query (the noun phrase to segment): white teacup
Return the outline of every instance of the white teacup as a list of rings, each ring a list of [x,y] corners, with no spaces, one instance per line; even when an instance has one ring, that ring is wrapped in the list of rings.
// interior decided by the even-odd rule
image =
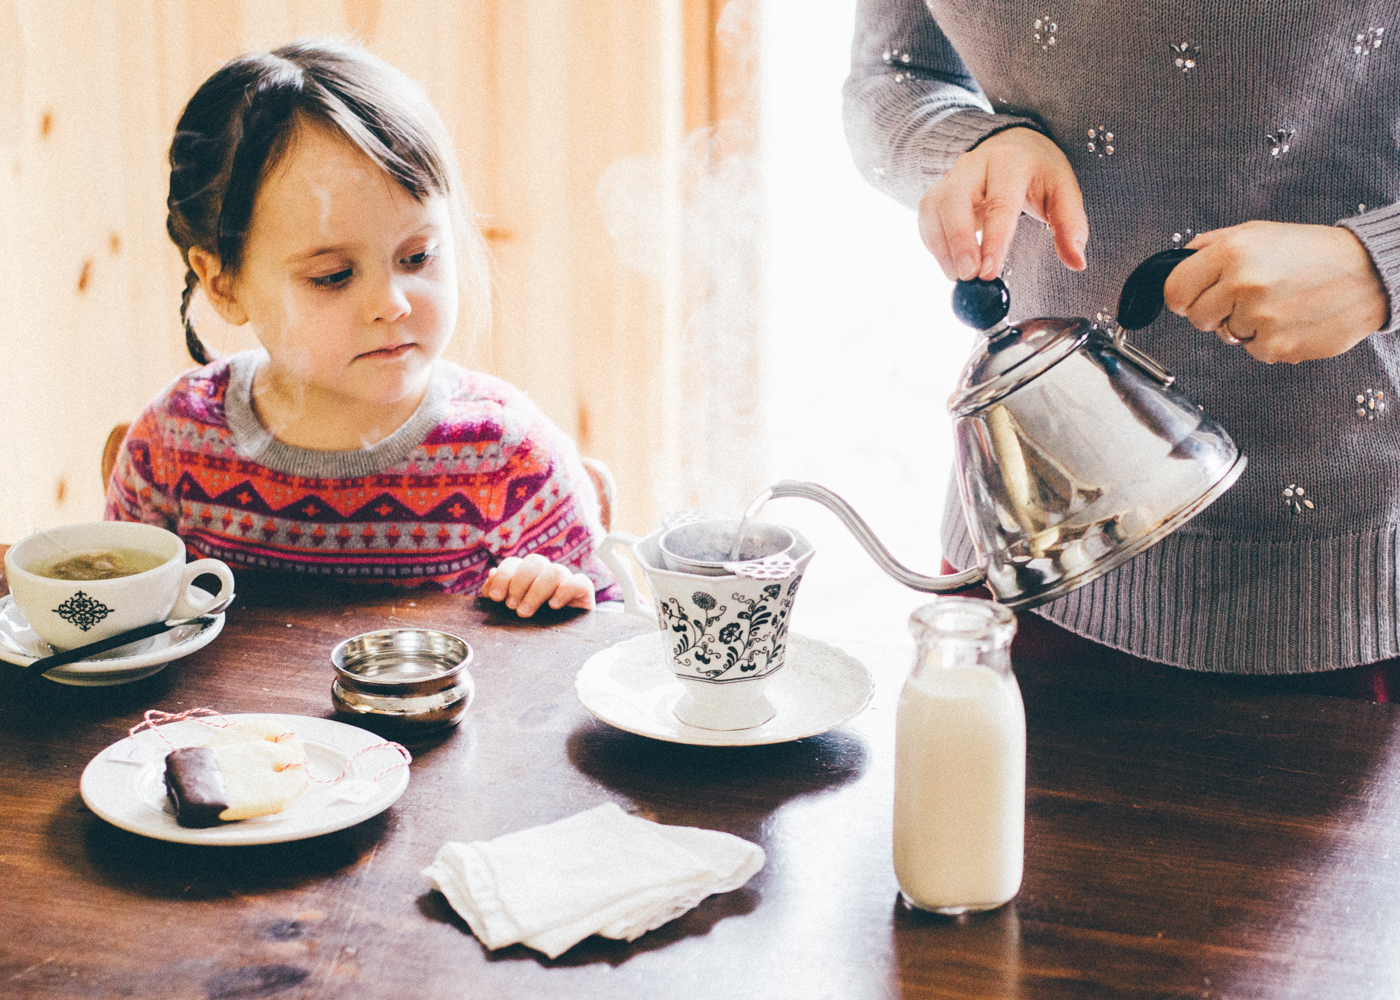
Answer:
[[[30,535],[8,548],[3,562],[12,597],[35,631],[59,652],[101,640],[157,621],[198,616],[234,594],[234,577],[228,565],[218,559],[201,559],[187,564],[185,544],[176,534],[156,526],[137,522],[107,521],[63,526]],[[161,560],[152,568],[125,576],[93,580],[56,579],[37,572],[72,554],[105,550],[135,550]],[[219,592],[212,595],[190,584],[202,575],[214,575],[220,582]]]
[[[656,603],[655,615],[672,651],[672,670],[685,691],[673,710],[678,719],[689,726],[722,731],[751,728],[769,721],[777,712],[764,691],[773,675],[783,666],[793,598],[815,549],[800,535],[788,528],[794,541],[787,553],[796,565],[783,579],[751,579],[726,572],[722,575],[667,570],[659,545],[662,529],[643,538],[620,532],[609,534],[598,551],[623,588],[627,612],[651,615],[640,603],[631,577],[612,550],[625,545],[645,575]]]

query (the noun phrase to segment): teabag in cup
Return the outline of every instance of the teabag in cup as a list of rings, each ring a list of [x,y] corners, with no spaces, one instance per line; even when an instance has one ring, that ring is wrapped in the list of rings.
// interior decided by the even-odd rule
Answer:
[[[74,550],[52,537],[48,530],[36,529],[31,534],[31,545],[34,553],[30,558],[32,565],[43,565],[60,559],[71,554]]]
[[[749,521],[736,560],[731,556],[742,522],[733,518],[707,518],[681,523],[663,532],[657,542],[665,568],[672,571],[710,576],[734,574],[755,579],[781,579],[791,574],[796,565],[787,554],[793,547],[795,539],[792,533],[780,525]]]

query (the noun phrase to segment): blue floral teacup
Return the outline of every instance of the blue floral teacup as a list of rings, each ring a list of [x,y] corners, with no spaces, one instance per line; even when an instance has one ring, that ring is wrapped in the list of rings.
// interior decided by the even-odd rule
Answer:
[[[754,578],[730,572],[716,575],[666,570],[658,544],[660,530],[644,538],[618,533],[609,534],[601,552],[622,585],[629,612],[648,614],[641,606],[629,575],[610,552],[613,545],[626,545],[646,577],[653,596],[658,624],[669,641],[675,676],[685,689],[673,712],[685,724],[713,730],[749,729],[769,721],[777,711],[766,696],[767,682],[784,664],[792,605],[802,576],[815,551],[798,532],[788,529],[794,540],[786,555],[790,561],[787,574],[775,579],[771,572]]]

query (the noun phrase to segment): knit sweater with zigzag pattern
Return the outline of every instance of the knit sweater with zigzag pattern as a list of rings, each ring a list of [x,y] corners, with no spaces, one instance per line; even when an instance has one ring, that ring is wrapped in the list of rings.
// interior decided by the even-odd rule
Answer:
[[[358,451],[322,452],[292,447],[273,438],[260,423],[251,404],[253,379],[262,351],[231,355],[181,376],[147,406],[130,428],[108,487],[106,517],[158,524],[178,534],[193,553],[251,569],[473,594],[493,566],[508,556],[538,553],[589,575],[604,601],[613,580],[593,554],[603,535],[597,499],[572,443],[525,395],[502,380],[438,360],[426,396],[410,420],[384,440]]]

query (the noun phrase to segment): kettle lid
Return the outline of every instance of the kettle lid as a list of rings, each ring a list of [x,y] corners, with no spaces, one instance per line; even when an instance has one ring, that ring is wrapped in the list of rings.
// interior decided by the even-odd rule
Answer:
[[[1053,318],[1030,319],[1013,326],[1004,322],[1009,306],[1009,293],[1001,279],[958,282],[954,293],[953,308],[959,319],[983,332],[983,336],[964,368],[948,404],[950,415],[962,417],[981,409],[1019,388],[1075,352],[1090,337],[1091,325],[1087,319]]]

